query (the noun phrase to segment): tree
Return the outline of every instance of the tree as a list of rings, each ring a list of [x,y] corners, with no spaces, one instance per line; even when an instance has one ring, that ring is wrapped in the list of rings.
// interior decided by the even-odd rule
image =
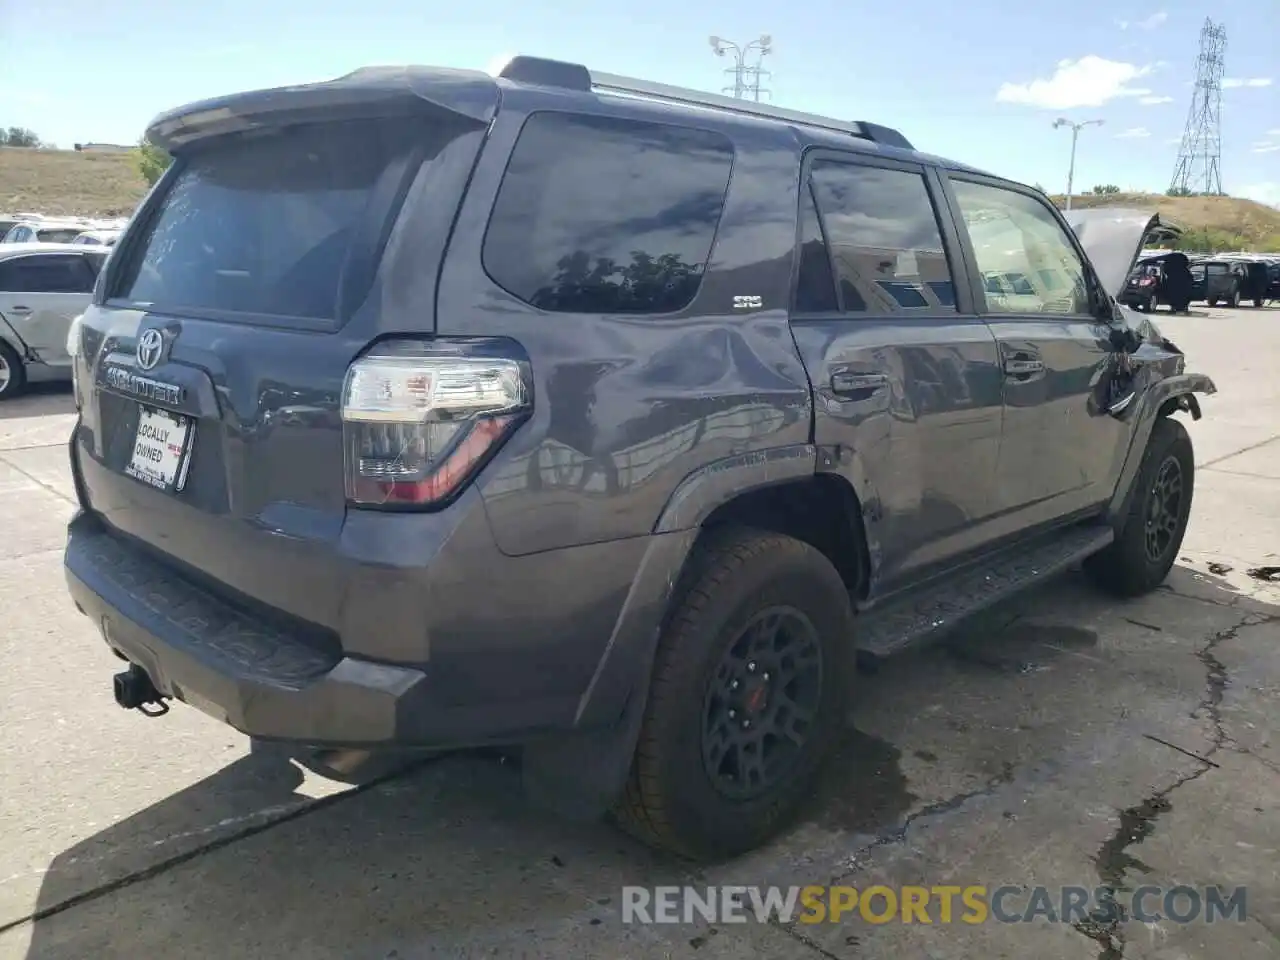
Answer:
[[[41,141],[34,131],[27,128],[12,126],[5,130],[0,130],[0,145],[12,147],[27,148],[37,148],[41,146]]]
[[[1120,189],[1117,185],[1111,184],[1095,185],[1090,192],[1094,195],[1110,195],[1119,193]]]
[[[134,152],[135,163],[148,186],[154,185],[160,178],[171,163],[171,158],[167,152],[144,137]]]
[[[1188,187],[1182,186],[1177,187],[1172,187],[1166,191],[1166,195],[1172,197],[1185,197],[1194,195]]]

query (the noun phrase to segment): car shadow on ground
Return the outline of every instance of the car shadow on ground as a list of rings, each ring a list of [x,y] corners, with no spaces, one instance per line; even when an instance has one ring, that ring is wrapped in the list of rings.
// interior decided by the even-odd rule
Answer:
[[[74,399],[70,383],[53,382],[29,384],[22,394],[0,404],[0,420],[16,420],[42,417],[54,414],[75,414]]]
[[[1174,604],[1205,604],[1213,616],[1280,613],[1280,608],[1244,597],[1223,578],[1180,564],[1161,592],[1128,605],[1099,597],[1074,573],[984,614],[939,644],[892,659],[859,680],[861,691],[841,750],[795,828],[774,844],[733,864],[701,869],[645,849],[604,824],[574,825],[545,816],[522,801],[515,764],[471,755],[419,761],[384,780],[318,801],[304,801],[299,770],[269,754],[253,754],[54,856],[38,893],[27,960],[144,955],[370,957],[516,955],[539,956],[671,956],[669,937],[680,956],[701,945],[685,931],[660,932],[618,924],[621,886],[696,883],[737,871],[750,883],[778,882],[795,863],[811,863],[813,870],[900,837],[912,820],[957,806],[1089,741],[1117,740],[1116,725],[1141,716],[1143,683],[1155,684],[1161,627],[1153,614]],[[1103,688],[1121,675],[1130,686],[1082,704],[1082,688]],[[1186,643],[1187,670],[1200,670],[1198,645]],[[208,827],[209,843],[176,843]],[[1167,610],[1162,619],[1173,625],[1184,613]],[[1109,651],[1099,651],[1099,629],[1106,633]]]

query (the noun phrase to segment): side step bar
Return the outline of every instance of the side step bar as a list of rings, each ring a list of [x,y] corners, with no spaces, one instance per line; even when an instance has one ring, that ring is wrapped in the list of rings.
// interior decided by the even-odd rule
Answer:
[[[1069,528],[1026,546],[1016,547],[981,562],[961,574],[888,600],[883,607],[874,607],[859,615],[856,626],[858,650],[881,658],[896,653],[951,628],[970,616],[1018,593],[1030,586],[1064,572],[1078,562],[1109,545],[1114,539],[1114,530],[1108,526],[1089,525]]]

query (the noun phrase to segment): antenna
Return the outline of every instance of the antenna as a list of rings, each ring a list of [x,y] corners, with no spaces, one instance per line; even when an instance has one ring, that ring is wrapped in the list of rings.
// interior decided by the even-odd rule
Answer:
[[[1195,84],[1170,188],[1170,192],[1176,194],[1199,193],[1218,195],[1223,194],[1221,174],[1221,136],[1220,113],[1226,37],[1225,27],[1207,18],[1201,30]]]

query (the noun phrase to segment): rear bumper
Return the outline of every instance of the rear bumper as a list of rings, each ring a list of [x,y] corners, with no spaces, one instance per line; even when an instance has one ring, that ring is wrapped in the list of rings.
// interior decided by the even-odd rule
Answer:
[[[251,736],[323,746],[389,747],[422,746],[444,747],[524,742],[618,717],[628,685],[580,682],[596,675],[610,650],[610,629],[571,638],[578,662],[566,662],[563,642],[544,650],[542,669],[531,675],[528,664],[539,652],[528,647],[529,638],[545,636],[548,623],[523,624],[510,613],[530,609],[530,597],[511,604],[504,619],[501,601],[479,613],[472,624],[424,623],[422,633],[437,635],[429,661],[413,664],[389,664],[350,655],[342,649],[341,638],[284,624],[205,588],[159,557],[108,528],[92,513],[80,512],[69,526],[64,565],[69,590],[78,608],[98,625],[106,642],[121,657],[144,668],[160,693],[195,707]],[[607,596],[611,623],[620,622],[626,585],[635,571],[624,562],[644,544],[632,544],[626,552],[612,551],[624,589]],[[549,574],[536,600],[550,608],[558,587],[553,558],[531,558]],[[462,642],[471,645],[488,638],[487,650],[458,650],[438,628],[460,628]],[[589,617],[588,631],[602,621]]]

